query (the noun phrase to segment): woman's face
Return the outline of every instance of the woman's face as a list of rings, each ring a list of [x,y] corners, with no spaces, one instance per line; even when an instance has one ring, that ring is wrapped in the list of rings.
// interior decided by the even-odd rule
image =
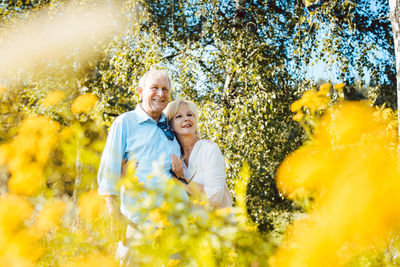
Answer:
[[[182,105],[179,109],[177,113],[172,119],[172,129],[176,135],[181,136],[187,135],[191,136],[191,135],[195,136],[196,120],[194,114],[189,108],[188,105]]]

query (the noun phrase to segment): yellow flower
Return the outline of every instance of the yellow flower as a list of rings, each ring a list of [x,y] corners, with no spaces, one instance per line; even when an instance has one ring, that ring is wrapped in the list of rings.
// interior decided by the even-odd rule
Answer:
[[[97,191],[93,190],[82,194],[78,202],[79,212],[79,213],[81,217],[89,221],[94,220],[105,214],[106,209],[104,201],[99,195],[98,197]]]
[[[291,111],[294,112],[298,111],[299,110],[304,106],[303,99],[299,99],[301,100],[298,100],[291,104]]]
[[[161,236],[164,230],[164,229],[165,228],[162,227],[158,228],[150,235],[149,236],[150,239],[154,240],[158,238],[160,236]]]
[[[162,203],[160,208],[162,212],[163,211],[167,211],[170,207],[166,201],[162,201],[164,202]]]
[[[115,260],[113,256],[111,255],[106,255],[108,256],[98,253],[97,254],[91,255],[83,259],[78,260],[74,260],[71,264],[71,262],[63,266],[68,267],[89,267],[96,266],[100,267],[103,266],[112,267],[116,267],[120,266]]]
[[[365,102],[342,102],[324,114],[315,132],[315,138],[288,156],[279,167],[276,176],[278,188],[285,196],[312,204],[306,217],[301,220],[296,220],[289,228],[286,240],[282,242],[275,255],[269,259],[270,266],[320,266],[324,265],[337,266],[344,265],[365,251],[387,247],[390,234],[400,223],[400,171],[398,167],[398,157],[390,149],[389,145],[394,142],[398,142],[397,138],[386,134],[387,121],[382,120],[378,123],[374,118],[374,110]]]
[[[231,214],[232,214],[232,208],[230,207],[226,207],[224,208],[216,209],[215,212],[216,215],[223,217],[225,217]]]
[[[303,119],[304,115],[302,112],[299,112],[295,114],[292,118],[293,120],[299,122]]]
[[[60,134],[60,138],[61,140],[65,140],[69,138],[75,134],[75,131],[73,127],[68,126],[63,128]]]
[[[87,113],[95,104],[98,100],[98,98],[96,95],[89,93],[87,93],[76,98],[73,102],[71,106],[71,112],[76,114],[81,113]]]
[[[380,123],[374,120],[374,109],[369,106],[367,102],[344,102],[333,109],[327,112],[316,129],[315,134],[316,138],[321,142],[330,143],[337,145],[354,144],[359,140],[361,133],[371,133],[380,127]]]
[[[47,107],[55,105],[61,101],[65,96],[65,92],[57,90],[48,94],[43,101],[42,105],[45,107]]]
[[[0,85],[0,94],[4,93],[6,91],[6,87]]]
[[[167,267],[175,267],[179,265],[180,261],[179,259],[173,260],[175,259],[170,259],[167,263]]]
[[[39,235],[43,234],[52,229],[54,229],[58,228],[59,222],[64,213],[66,208],[66,204],[63,201],[59,200],[54,200],[45,205],[40,212],[36,220],[34,227],[36,231]]]
[[[29,219],[32,214],[33,210],[33,206],[29,203],[25,197],[10,194],[6,194],[0,198],[0,230],[2,235],[7,234],[13,234],[14,231],[18,229],[25,220]]]
[[[345,86],[345,84],[344,83],[341,83],[334,85],[334,89],[337,91],[342,92]]]
[[[319,91],[321,95],[326,95],[330,92],[331,86],[331,84],[329,83],[324,83],[326,84],[322,84],[319,88]]]
[[[155,208],[156,209],[151,210],[148,215],[150,220],[154,223],[160,227],[167,226],[168,224],[168,222],[166,218],[161,212],[159,209]]]
[[[6,164],[9,158],[11,153],[10,152],[10,145],[6,144],[2,144],[4,145],[0,145],[0,165],[2,165]]]
[[[33,195],[45,184],[45,180],[43,174],[43,168],[36,163],[33,162],[24,166],[20,164],[19,169],[13,171],[8,184],[10,192],[12,193],[29,196]]]

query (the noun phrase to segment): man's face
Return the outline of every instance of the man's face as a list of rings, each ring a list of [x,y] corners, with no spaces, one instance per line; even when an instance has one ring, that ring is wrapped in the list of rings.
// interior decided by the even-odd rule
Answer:
[[[145,88],[139,87],[138,90],[139,95],[142,100],[142,107],[144,111],[154,119],[158,121],[161,114],[167,105],[169,100],[170,88],[169,83],[167,78],[160,74],[154,73],[147,80],[144,87]]]

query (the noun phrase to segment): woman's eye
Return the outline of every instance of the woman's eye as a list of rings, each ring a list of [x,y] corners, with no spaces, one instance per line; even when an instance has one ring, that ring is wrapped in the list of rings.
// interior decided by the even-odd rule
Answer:
[[[187,115],[188,117],[192,117],[194,115],[192,113],[188,113]]]
[[[180,115],[178,115],[174,118],[181,118],[183,116]]]

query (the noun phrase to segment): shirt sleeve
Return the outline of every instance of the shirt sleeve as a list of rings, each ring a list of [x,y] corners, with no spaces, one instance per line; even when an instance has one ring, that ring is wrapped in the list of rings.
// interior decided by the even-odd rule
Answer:
[[[119,195],[120,188],[118,187],[118,183],[120,179],[121,171],[121,165],[126,145],[126,129],[122,126],[124,126],[122,118],[118,117],[111,126],[103,152],[100,164],[97,178],[99,187],[98,192],[99,195]]]
[[[206,154],[204,162],[206,167],[204,174],[204,190],[212,206],[219,207],[221,206],[222,202],[225,202],[226,194],[225,190],[226,184],[226,178],[225,163],[224,158],[220,150],[216,144],[213,145]]]

